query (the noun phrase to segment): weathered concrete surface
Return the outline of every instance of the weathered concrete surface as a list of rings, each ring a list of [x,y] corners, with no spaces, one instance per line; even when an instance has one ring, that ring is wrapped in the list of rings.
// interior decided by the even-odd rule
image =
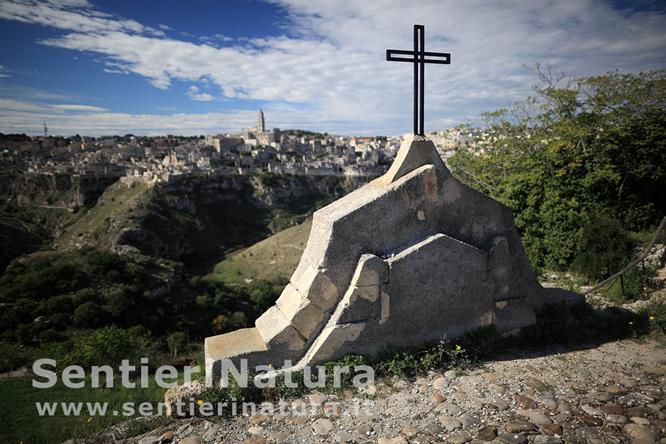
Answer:
[[[276,304],[256,321],[256,329],[265,349],[254,341],[230,346],[237,332],[206,339],[207,370],[213,371],[214,360],[248,358],[251,365],[268,364],[279,367],[285,359],[295,359],[299,366],[335,358],[351,353],[373,354],[388,346],[416,346],[428,341],[459,336],[480,326],[493,324],[506,334],[535,322],[535,314],[547,300],[568,301],[572,296],[563,291],[548,293],[538,284],[520,240],[509,208],[457,181],[440,159],[433,144],[422,137],[413,136],[405,139],[394,163],[387,174],[316,212],[307,245],[297,269]]]

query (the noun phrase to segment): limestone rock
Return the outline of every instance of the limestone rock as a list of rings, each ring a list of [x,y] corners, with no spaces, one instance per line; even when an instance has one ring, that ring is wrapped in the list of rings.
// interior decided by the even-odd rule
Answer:
[[[185,384],[181,384],[169,389],[165,394],[164,400],[166,409],[167,416],[177,416],[176,403],[180,402],[183,406],[181,409],[183,414],[189,411],[188,404],[197,400],[199,396],[206,389],[205,384],[201,381],[196,380]]]

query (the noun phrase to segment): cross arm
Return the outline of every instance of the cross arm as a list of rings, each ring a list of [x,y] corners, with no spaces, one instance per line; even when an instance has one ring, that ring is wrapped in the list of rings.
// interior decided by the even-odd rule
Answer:
[[[414,51],[406,50],[402,50],[388,49],[386,52],[386,60],[389,61],[407,62],[414,63]],[[423,51],[424,58],[423,63],[443,64],[450,64],[450,53],[443,53]],[[399,57],[402,55],[412,56],[410,57]],[[429,59],[425,57],[434,57]]]

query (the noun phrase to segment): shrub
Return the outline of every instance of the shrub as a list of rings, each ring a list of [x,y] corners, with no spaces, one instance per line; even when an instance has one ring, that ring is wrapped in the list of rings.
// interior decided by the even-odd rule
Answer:
[[[97,292],[90,288],[85,288],[78,291],[72,296],[72,300],[73,304],[77,307],[81,305],[86,302],[95,301],[97,297]]]
[[[639,313],[646,319],[649,324],[650,328],[653,333],[666,334],[666,303],[662,301],[653,301],[640,309]]]
[[[133,336],[127,331],[112,325],[82,335],[76,339],[66,358],[67,364],[76,364],[84,366],[105,365],[118,366],[124,358],[135,364],[142,357],[147,356],[151,350],[145,338]]]
[[[83,326],[89,327],[93,327],[97,325],[101,322],[103,313],[99,305],[94,302],[90,301],[82,304],[77,307],[74,312],[74,318],[77,322]]]
[[[13,343],[0,342],[0,372],[5,372],[17,369],[23,366],[30,364],[33,358],[32,354],[32,350]]]
[[[182,332],[177,332],[168,336],[167,340],[167,344],[173,358],[175,358],[178,352],[184,350],[187,345],[189,341],[188,335]]]
[[[218,334],[223,333],[237,329],[245,327],[247,323],[247,318],[245,314],[241,311],[237,311],[228,316],[224,315],[220,315],[215,318],[212,323],[212,328],[214,332]]]
[[[599,280],[607,278],[627,263],[632,254],[633,244],[628,234],[622,227],[620,222],[611,218],[594,213],[578,235],[578,253],[572,265],[574,269],[590,279]]]
[[[260,280],[255,282],[250,286],[249,291],[250,298],[259,309],[260,310],[267,307],[275,301],[276,297],[272,284],[266,281]]]

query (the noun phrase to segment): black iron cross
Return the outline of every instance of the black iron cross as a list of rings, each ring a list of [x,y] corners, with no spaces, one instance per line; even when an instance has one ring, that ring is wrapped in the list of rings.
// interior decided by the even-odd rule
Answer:
[[[425,33],[423,25],[414,25],[414,44],[413,51],[388,49],[386,53],[387,61],[411,62],[414,66],[414,95],[413,99],[414,115],[414,134],[424,136],[424,81],[425,63],[444,64],[450,64],[450,53],[425,52]],[[398,57],[398,55],[405,55],[413,57]],[[426,55],[433,58],[426,59]]]

